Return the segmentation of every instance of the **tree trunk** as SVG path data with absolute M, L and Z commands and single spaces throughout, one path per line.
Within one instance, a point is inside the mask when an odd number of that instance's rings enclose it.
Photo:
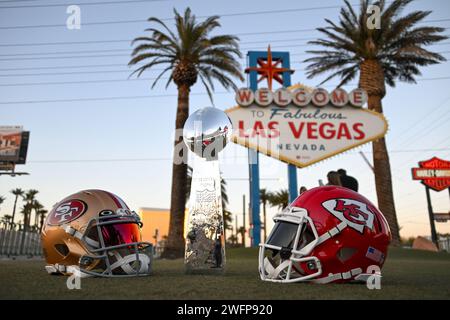
M 400 239 L 399 228 L 396 213 L 393 193 L 391 171 L 389 158 L 385 138 L 381 138 L 372 143 L 374 172 L 375 177 L 378 206 L 381 212 L 385 215 L 390 227 L 392 235 L 392 245 L 396 246 L 400 244 Z M 368 93 L 368 109 L 383 114 L 382 104 L 382 100 L 386 93 L 385 85 L 384 72 L 381 66 L 377 60 L 364 60 L 360 66 L 360 79 L 359 86 Z
M 225 245 L 227 241 L 226 233 L 226 229 L 224 226 L 224 241 Z
M 35 215 L 34 219 L 35 217 L 34 221 L 35 219 L 34 224 L 34 226 L 37 230 L 38 226 L 38 213 L 36 209 L 35 210 Z
M 45 215 L 41 214 L 40 219 L 39 228 L 39 232 L 42 232 L 44 221 L 44 216 Z
M 396 246 L 400 245 L 400 239 L 399 228 L 396 213 L 393 193 L 391 171 L 389 158 L 385 138 L 382 138 L 372 142 L 374 171 L 375 177 L 377 197 L 378 199 L 378 206 L 381 212 L 385 215 L 390 227 L 392 235 L 392 245 Z M 382 109 L 381 98 L 377 96 L 369 97 L 369 108 L 377 112 L 382 113 Z
M 174 147 L 172 177 L 171 200 L 169 232 L 166 246 L 162 255 L 163 258 L 174 259 L 183 257 L 184 253 L 184 243 L 183 232 L 185 212 L 187 180 L 187 151 L 184 145 L 182 134 L 183 126 L 189 115 L 189 95 L 190 89 L 188 85 L 178 85 L 178 102 L 176 118 L 176 131 L 174 143 Z M 184 161 L 179 161 L 181 156 Z
M 13 208 L 12 219 L 12 224 L 14 224 L 14 222 L 16 211 L 16 207 L 18 199 L 18 195 L 17 197 L 16 195 Z

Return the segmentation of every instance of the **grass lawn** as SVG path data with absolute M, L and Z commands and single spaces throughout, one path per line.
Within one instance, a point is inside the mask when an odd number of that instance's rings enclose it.
M 260 280 L 257 270 L 257 251 L 253 249 L 231 249 L 227 251 L 227 273 L 222 276 L 184 275 L 183 260 L 168 261 L 164 260 L 155 260 L 153 276 L 147 277 L 120 279 L 108 279 L 92 278 L 82 279 L 81 290 L 68 290 L 66 286 L 66 277 L 58 276 L 50 276 L 44 271 L 44 261 L 0 261 L 0 299 L 450 299 L 450 253 L 435 253 L 394 248 L 390 250 L 388 259 L 383 270 L 383 277 L 380 290 L 368 290 L 364 284 L 327 285 L 305 284 L 281 284 L 267 283 Z

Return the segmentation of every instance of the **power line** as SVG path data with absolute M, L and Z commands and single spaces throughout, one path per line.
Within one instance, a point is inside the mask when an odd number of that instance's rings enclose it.
M 421 116 L 417 121 L 413 123 L 408 125 L 408 129 L 407 127 L 403 132 L 402 130 L 402 135 L 404 135 L 409 132 L 413 129 L 416 128 L 417 125 L 422 123 L 423 124 L 425 119 L 426 119 L 439 110 L 444 107 L 445 107 L 447 102 L 450 101 L 450 96 L 448 96 L 448 97 L 438 104 L 439 105 L 430 112 L 426 112 L 428 113 L 424 116 Z M 402 140 L 399 144 L 400 145 L 404 144 L 406 142 L 410 141 L 411 139 L 415 134 L 414 135 L 406 139 Z M 441 119 L 441 116 L 437 117 Z
M 444 148 L 430 149 L 424 148 L 426 149 L 414 149 L 396 150 L 389 150 L 389 153 L 404 153 L 423 152 L 433 152 L 450 151 L 450 148 Z M 359 154 L 359 152 L 355 152 L 347 152 L 344 154 Z M 364 151 L 364 153 L 371 154 L 374 152 L 372 151 Z
M 449 143 L 450 143 L 450 135 L 448 136 L 444 139 L 437 143 L 436 144 L 436 145 L 440 145 L 446 142 Z
M 157 78 L 135 78 L 131 79 L 116 79 L 96 80 L 92 80 L 70 81 L 66 81 L 44 82 L 38 82 L 22 83 L 0 84 L 0 87 L 6 87 L 21 86 L 26 85 L 24 86 L 46 85 L 57 85 L 76 84 L 80 84 L 103 83 L 124 82 L 133 81 L 131 82 L 138 81 L 153 81 Z M 160 78 L 160 80 L 166 80 L 169 78 Z
M 218 14 L 217 15 L 221 17 L 229 17 L 244 16 L 255 15 L 274 14 L 287 13 L 311 11 L 322 10 L 335 9 L 339 9 L 343 6 L 317 6 L 319 7 L 297 8 L 273 10 L 253 11 L 241 12 Z M 115 24 L 138 23 L 146 22 L 148 19 L 133 19 L 131 20 L 118 20 L 97 22 L 93 22 L 83 23 L 83 25 L 100 25 Z M 15 29 L 34 28 L 57 27 L 63 27 L 66 25 L 60 24 L 49 24 L 47 25 L 32 25 L 18 26 L 0 27 L 0 29 Z M 44 5 L 26 6 L 10 7 L 12 6 L 4 7 L 0 7 L 5 9 L 12 8 L 42 7 L 51 6 L 66 6 L 70 4 L 63 5 L 59 4 L 57 5 Z M 114 2 L 94 2 L 86 3 L 83 5 L 115 4 L 119 3 L 119 1 Z M 169 18 L 162 18 L 159 20 L 166 21 L 170 21 L 174 19 L 173 17 Z M 126 2 L 141 2 L 144 0 L 131 0 L 129 1 L 123 1 Z M 450 21 L 445 19 L 439 19 L 434 22 Z M 203 19 L 210 17 L 209 16 L 199 16 L 197 17 Z M 355 7 L 361 6 L 358 4 L 351 5 Z M 427 22 L 433 22 L 432 19 Z M 314 31 L 317 29 L 312 29 L 310 30 Z M 161 0 L 153 0 L 156 1 L 163 1 Z
M 13 74 L 0 74 L 0 77 L 4 77 L 33 76 L 45 76 L 66 75 L 88 74 L 96 74 L 101 75 L 109 73 L 130 73 L 134 70 L 131 69 L 127 69 L 129 70 L 108 70 L 98 71 L 100 70 L 92 71 L 82 71 L 60 72 L 38 73 Z M 165 69 L 161 68 L 157 68 L 153 69 L 152 67 L 152 69 L 148 71 L 162 71 Z M 307 69 L 297 69 L 293 68 L 297 71 L 304 71 Z M 117 64 L 117 66 L 119 66 L 123 67 L 125 65 L 121 64 Z M 92 67 L 96 67 L 94 64 Z
M 337 9 L 342 7 L 340 6 L 323 6 L 321 7 L 297 8 L 276 10 L 256 11 L 240 12 L 225 14 L 219 14 L 220 17 L 231 17 L 257 15 L 287 13 L 320 10 Z M 117 20 L 113 21 L 91 22 L 86 22 L 82 24 L 85 26 L 103 25 L 116 24 L 141 23 L 148 21 L 147 19 L 134 19 L 130 20 Z M 22 29 L 33 28 L 41 28 L 64 27 L 66 26 L 63 24 L 43 24 L 39 25 L 32 25 L 10 26 L 6 26 L 0 27 L 0 30 Z M 54 4 L 56 5 L 45 5 L 25 6 L 11 7 L 13 6 L 4 7 L 0 7 L 1 9 L 41 7 L 58 6 L 65 6 L 69 5 Z M 438 22 L 450 21 L 450 19 L 439 19 L 435 20 L 423 21 L 423 23 Z M 86 3 L 83 5 L 99 5 L 103 3 L 96 2 L 92 2 Z M 124 3 L 129 2 L 141 2 L 145 0 L 133 0 L 129 1 L 124 1 Z M 169 21 L 175 18 L 162 18 L 161 21 Z M 120 1 L 114 2 L 102 2 L 105 4 L 116 4 Z M 200 16 L 197 18 L 207 18 L 210 16 Z M 308 31 L 316 31 L 316 29 L 308 29 Z M 164 0 L 148 0 L 151 1 L 166 1 Z M 356 4 L 352 6 L 360 6 Z M 285 32 L 291 32 L 290 30 Z M 241 34 L 245 36 L 245 33 Z
M 30 46 L 57 45 L 61 45 L 84 44 L 91 44 L 106 43 L 127 42 L 131 43 L 133 39 L 123 40 L 98 40 L 100 41 L 95 40 L 81 41 L 59 42 L 41 42 L 29 43 L 7 44 L 0 44 L 0 47 L 6 47 L 25 46 L 27 47 Z M 250 41 L 240 42 L 240 44 L 244 43 L 248 44 L 263 43 L 279 42 L 290 41 L 305 41 L 314 40 L 317 38 L 296 38 L 292 39 L 280 39 L 270 40 Z
M 81 3 L 77 2 L 76 5 L 83 6 L 110 5 L 117 4 L 145 3 L 146 1 L 147 3 L 156 2 L 166 2 L 169 0 L 130 0 L 126 1 L 115 1 L 93 2 L 83 2 Z M 10 9 L 31 8 L 40 8 L 61 7 L 65 7 L 75 4 L 73 3 L 64 3 L 62 4 L 41 4 L 33 5 L 11 6 L 1 6 L 0 9 Z M 3 1 L 6 2 L 8 1 Z M 16 2 L 18 1 L 13 1 Z
M 17 53 L 5 54 L 1 54 L 0 57 L 17 56 L 23 56 L 44 55 L 65 54 L 74 54 L 93 53 L 114 52 L 129 52 L 133 49 L 130 48 L 126 49 L 113 49 L 93 50 L 72 51 L 63 51 L 49 52 L 29 53 Z
M 78 54 L 93 53 L 116 52 L 131 52 L 133 48 L 129 48 L 125 49 L 113 49 L 93 50 L 71 51 L 42 52 L 36 53 L 37 52 L 29 53 L 17 53 L 1 54 L 0 57 L 4 57 L 15 56 L 13 57 L 22 56 L 48 55 L 63 54 Z M 308 46 L 308 43 L 304 43 L 302 44 L 283 44 L 278 46 L 277 48 L 282 48 L 287 47 L 291 48 L 296 47 L 301 47 Z M 242 51 L 254 50 L 261 48 L 266 48 L 266 46 L 262 46 L 258 47 L 245 47 L 239 49 Z M 296 54 L 295 53 L 290 55 L 292 56 L 299 55 L 303 55 L 307 53 Z M 450 53 L 450 51 L 437 52 L 440 53 Z M 449 42 L 441 44 L 450 44 Z M 259 41 L 267 43 L 269 42 L 263 41 Z M 288 39 L 283 41 L 289 41 Z M 248 43 L 243 43 L 246 44 Z
M 161 98 L 170 97 L 177 97 L 177 94 L 161 94 L 159 95 L 155 95 L 133 96 L 128 96 L 106 97 L 82 98 L 61 99 L 51 100 L 36 100 L 14 101 L 5 102 L 0 100 L 0 105 L 19 104 L 25 104 L 48 103 L 71 102 L 96 101 L 122 100 L 137 99 Z M 206 93 L 190 93 L 191 96 L 206 96 Z M 214 95 L 223 94 L 229 94 L 230 92 L 223 91 L 221 92 L 215 92 Z
M 157 78 L 134 78 L 132 79 L 116 79 L 96 80 L 92 80 L 70 81 L 64 81 L 44 82 L 40 82 L 18 83 L 0 84 L 0 87 L 29 86 L 44 85 L 59 85 L 74 84 L 109 83 L 115 82 L 138 81 L 152 81 Z M 417 81 L 429 81 L 446 80 L 450 79 L 450 75 L 449 77 L 443 77 L 427 78 L 417 79 Z M 333 85 L 322 86 L 326 88 L 336 87 L 337 85 Z M 347 84 L 347 86 L 355 86 L 358 84 Z M 166 80 L 169 78 L 160 78 L 160 80 Z
M 19 58 L 12 58 L 0 59 L 0 61 L 20 61 L 37 60 L 60 59 L 65 59 L 88 58 L 94 58 L 99 57 L 97 58 L 110 57 L 129 57 L 132 55 L 122 54 L 111 54 L 106 55 L 91 55 L 69 56 L 43 57 Z M 127 49 L 118 49 L 116 50 L 100 50 L 86 51 L 72 52 L 72 54 L 81 53 L 85 53 L 92 52 L 92 53 L 99 52 L 97 53 L 104 52 L 113 52 L 132 51 Z M 304 52 L 302 53 L 295 53 L 289 56 L 300 56 L 307 55 L 310 53 Z M 450 51 L 442 51 L 437 54 L 443 54 L 450 53 Z M 295 47 L 295 45 L 287 45 L 284 47 Z M 60 52 L 60 54 L 69 54 L 70 52 L 64 52 Z M 241 50 L 256 49 L 254 48 L 244 48 Z M 45 54 L 53 54 L 51 53 L 42 53 Z M 245 60 L 244 56 L 241 60 Z M 53 53 L 56 54 L 58 53 Z
M 41 1 L 39 0 L 1 0 L 0 3 L 5 3 L 14 2 L 12 3 L 21 2 L 32 2 Z
M 98 40 L 76 41 L 70 41 L 66 42 L 62 41 L 58 42 L 43 42 L 23 43 L 1 44 L 0 43 L 0 47 L 20 47 L 24 46 L 25 47 L 34 46 L 69 45 L 77 45 L 90 44 L 113 43 L 122 43 L 124 42 L 131 43 L 133 39 L 120 39 L 116 40 L 112 39 L 110 40 Z M 308 37 L 310 38 L 298 38 L 276 39 L 270 40 L 248 41 L 240 41 L 240 44 L 248 44 L 267 43 L 271 43 L 291 41 L 310 41 L 318 38 Z M 450 44 L 450 42 L 443 43 L 439 43 L 433 44 L 433 46 Z
M 60 99 L 52 100 L 36 100 L 14 101 L 6 101 L 8 102 L 1 101 L 0 105 L 26 104 L 48 103 L 67 102 L 92 101 L 122 100 L 131 99 L 146 99 L 151 98 L 172 97 L 176 97 L 178 94 L 160 94 L 162 95 L 140 96 L 134 96 L 112 97 L 83 98 Z M 117 79 L 119 80 L 103 80 L 105 81 L 98 80 L 88 81 L 85 83 L 92 83 L 93 81 L 102 82 L 109 82 L 132 81 L 137 81 L 142 80 L 147 81 L 152 79 L 143 79 L 123 80 Z M 222 91 L 224 92 L 216 92 L 213 94 L 228 94 L 232 92 Z M 203 96 L 208 94 L 205 93 L 191 93 L 191 95 L 198 95 Z M 439 80 L 450 79 L 450 77 L 442 77 L 438 78 L 435 78 L 435 80 Z M 326 88 L 333 88 L 337 86 L 337 84 L 332 85 L 324 86 L 322 87 Z M 358 84 L 349 84 L 346 86 L 354 86 Z M 428 82 L 434 78 L 427 78 Z M 416 80 L 421 82 L 421 79 Z
M 130 52 L 134 49 L 130 48 L 124 49 L 113 49 L 93 50 L 71 51 L 64 51 L 42 52 L 22 53 L 18 53 L 0 54 L 0 57 L 4 57 L 15 56 L 13 57 L 21 56 L 25 56 L 46 55 L 67 54 L 76 54 L 95 53 L 116 52 Z M 279 47 L 291 47 L 306 46 L 309 44 L 299 44 L 295 45 L 287 44 L 286 45 L 282 45 Z M 241 50 L 246 50 L 251 49 L 253 48 L 241 48 Z
M 28 163 L 72 163 L 95 162 L 129 162 L 152 161 L 162 161 L 173 160 L 169 156 L 164 158 L 122 158 L 100 159 L 54 159 L 50 160 L 48 159 L 40 160 L 28 161 Z M 236 156 L 234 157 L 230 157 L 225 159 L 247 158 L 247 156 Z M 393 150 L 389 152 L 402 152 L 406 150 Z M 424 151 L 419 149 L 415 151 Z M 449 148 L 445 150 L 450 150 Z M 405 151 L 410 151 L 409 149 Z
M 61 69 L 82 68 L 103 67 L 116 67 L 121 66 L 122 68 L 125 64 L 119 64 L 115 63 L 117 64 L 103 64 L 85 65 L 65 66 L 55 66 L 35 67 L 15 68 L 6 68 L 0 69 L 0 71 L 14 71 L 33 70 L 46 70 Z
M 107 43 L 111 43 L 130 42 L 131 44 L 132 39 L 128 39 L 128 40 L 123 39 L 121 40 L 98 40 L 80 41 L 58 42 L 42 42 L 28 43 L 6 44 L 0 44 L 0 47 L 9 47 L 26 46 L 26 47 L 30 46 L 34 46 L 55 45 L 62 45 L 83 44 L 92 44 Z
M 322 10 L 334 9 L 341 8 L 341 6 L 324 6 L 320 7 L 296 8 L 275 10 L 253 11 L 241 12 L 218 14 L 221 18 L 226 17 L 233 17 L 242 16 L 257 15 L 272 14 L 287 13 L 307 11 Z M 132 19 L 130 20 L 118 20 L 95 22 L 86 22 L 82 24 L 85 26 L 102 25 L 117 24 L 140 23 L 147 22 L 147 19 Z M 8 26 L 0 27 L 0 29 L 6 30 L 15 29 L 38 28 L 66 27 L 64 24 L 42 24 L 40 25 L 30 25 L 12 26 Z M 171 21 L 175 19 L 172 17 L 170 18 L 161 18 L 160 21 Z M 201 19 L 210 17 L 208 16 L 197 16 Z M 20 6 L 24 8 L 26 6 Z M 7 9 L 6 7 L 3 8 Z
M 427 130 L 428 133 L 432 132 L 438 129 L 444 125 L 448 123 L 447 122 L 450 118 L 450 114 L 446 114 L 448 115 L 445 117 L 442 116 L 444 115 L 439 116 L 436 120 L 431 123 L 433 123 L 433 127 L 432 128 Z M 415 142 L 419 141 L 425 137 L 422 135 L 422 131 L 419 131 L 409 139 L 406 143 L 407 145 L 410 141 L 414 140 L 414 142 Z M 415 139 L 418 138 L 417 140 Z
M 0 74 L 0 77 L 6 77 L 25 76 L 44 76 L 65 75 L 86 74 L 95 74 L 116 73 L 130 73 L 133 71 L 131 70 L 104 70 L 102 71 L 85 71 L 63 72 L 41 73 L 16 74 Z M 151 69 L 154 71 L 161 71 L 165 69 L 163 69 Z M 123 64 L 119 64 L 119 66 L 123 66 Z
M 65 59 L 84 58 L 94 58 L 99 57 L 97 58 L 112 57 L 129 57 L 129 55 L 117 54 L 113 54 L 109 55 L 97 55 L 77 56 L 55 57 L 43 57 L 23 58 L 17 58 L 0 59 L 0 61 L 19 61 L 38 60 L 47 60 L 52 59 L 50 60 L 57 59 Z

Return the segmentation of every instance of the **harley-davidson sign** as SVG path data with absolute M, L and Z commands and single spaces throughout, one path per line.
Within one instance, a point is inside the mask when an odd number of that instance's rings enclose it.
M 330 93 L 321 88 L 313 90 L 306 87 L 294 86 L 288 89 L 281 89 L 274 92 L 264 89 L 253 92 L 249 89 L 241 89 L 236 94 L 236 100 L 239 105 L 226 111 L 232 122 L 234 128 L 232 138 L 234 142 L 299 167 L 305 167 L 348 150 L 385 136 L 388 127 L 387 122 L 381 114 L 362 108 L 368 97 L 363 90 L 357 89 L 349 93 L 339 88 Z
M 423 184 L 436 191 L 441 191 L 446 189 L 450 187 L 450 161 L 446 161 L 436 157 L 432 157 L 434 158 L 428 160 L 419 162 L 419 168 L 413 168 L 412 170 L 413 180 L 420 180 Z

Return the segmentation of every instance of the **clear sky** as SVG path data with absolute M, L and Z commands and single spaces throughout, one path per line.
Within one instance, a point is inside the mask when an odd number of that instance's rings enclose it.
M 294 72 L 292 81 L 316 86 L 321 79 L 307 80 L 304 73 L 305 50 L 312 49 L 305 43 L 319 36 L 314 28 L 323 26 L 325 17 L 336 21 L 342 1 L 333 0 L 307 1 L 208 1 L 202 0 L 180 1 L 121 1 L 115 4 L 94 4 L 107 0 L 83 1 L 91 5 L 81 5 L 81 30 L 68 30 L 65 26 L 68 2 L 64 0 L 0 0 L 0 125 L 23 125 L 31 134 L 27 164 L 17 170 L 29 172 L 30 176 L 14 177 L 0 176 L 0 194 L 7 197 L 0 214 L 10 214 L 14 198 L 9 192 L 12 188 L 39 189 L 38 200 L 48 208 L 68 194 L 87 188 L 103 188 L 122 196 L 131 207 L 169 207 L 170 195 L 172 141 L 176 107 L 176 88 L 172 85 L 165 91 L 164 82 L 151 90 L 149 80 L 127 80 L 130 73 L 127 65 L 131 51 L 130 39 L 144 35 L 147 17 L 169 18 L 168 24 L 172 24 L 173 7 L 182 12 L 188 5 L 199 18 L 215 14 L 222 16 L 220 33 L 235 34 L 240 37 L 242 51 L 267 48 L 269 42 L 273 50 L 290 51 Z M 435 156 L 450 159 L 450 61 L 440 65 L 424 68 L 417 85 L 399 84 L 395 89 L 389 88 L 383 103 L 390 129 L 386 137 L 390 154 L 396 205 L 402 236 L 429 235 L 429 227 L 425 191 L 420 183 L 411 179 L 411 169 L 420 161 Z M 362 150 L 371 159 L 371 146 L 367 145 L 297 172 L 299 186 L 316 187 L 319 178 L 325 180 L 327 171 L 343 168 L 360 181 L 361 193 L 376 202 L 373 174 L 358 152 Z M 223 154 L 222 172 L 228 184 L 231 211 L 242 219 L 242 195 L 248 193 L 246 149 L 232 144 Z M 273 191 L 288 187 L 286 165 L 261 155 L 261 186 Z M 446 0 L 415 0 L 407 11 L 417 9 L 434 11 L 427 19 L 433 25 L 450 29 L 450 3 Z M 211 104 L 202 86 L 195 84 L 191 98 L 191 112 Z M 449 208 L 449 192 L 431 193 L 435 212 L 447 212 Z M 234 106 L 234 95 L 218 87 L 215 101 L 218 108 L 225 109 Z M 450 39 L 431 48 L 450 59 Z M 450 232 L 450 223 L 438 223 L 438 232 Z M 144 75 L 144 79 L 157 77 L 157 70 Z M 269 209 L 270 218 L 276 209 Z M 328 89 L 337 83 L 332 80 Z

